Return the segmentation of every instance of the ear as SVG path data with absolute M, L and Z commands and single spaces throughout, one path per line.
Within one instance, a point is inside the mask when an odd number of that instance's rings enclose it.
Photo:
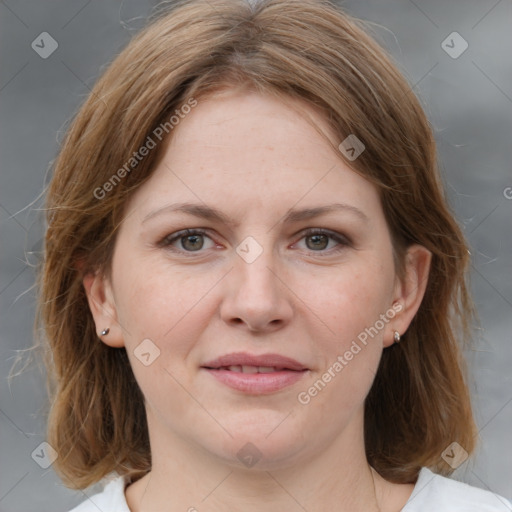
M 403 278 L 398 277 L 395 286 L 393 308 L 397 314 L 388 325 L 390 329 L 386 335 L 384 341 L 384 346 L 391 346 L 394 342 L 394 332 L 396 331 L 402 336 L 407 330 L 410 324 L 417 312 L 420 306 L 424 296 L 428 280 L 432 255 L 430 251 L 423 246 L 414 244 L 410 246 L 407 250 L 405 257 L 405 266 Z
M 97 333 L 102 342 L 112 347 L 119 348 L 124 346 L 124 340 L 121 327 L 118 322 L 117 311 L 111 284 L 109 280 L 99 272 L 86 274 L 83 279 L 83 285 L 85 289 L 90 309 L 94 319 Z M 101 335 L 102 330 L 109 328 L 108 334 Z

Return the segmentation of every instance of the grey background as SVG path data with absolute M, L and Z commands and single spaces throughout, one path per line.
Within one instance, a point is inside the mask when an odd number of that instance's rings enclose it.
M 375 36 L 390 50 L 424 105 L 435 130 L 448 197 L 470 243 L 473 260 L 471 279 L 482 328 L 477 334 L 475 349 L 467 354 L 471 365 L 472 392 L 481 441 L 476 457 L 459 468 L 454 477 L 512 499 L 512 387 L 511 379 L 512 277 L 511 238 L 512 182 L 511 163 L 512 87 L 511 36 L 512 8 L 511 0 L 383 0 L 344 2 L 347 12 L 375 23 Z M 141 27 L 156 1 L 9 0 L 0 2 L 1 75 L 0 80 L 1 155 L 0 198 L 1 260 L 0 285 L 1 317 L 0 444 L 0 511 L 67 511 L 85 499 L 85 493 L 67 490 L 50 467 L 43 470 L 30 455 L 44 439 L 44 380 L 37 368 L 31 368 L 9 384 L 6 377 L 17 351 L 31 346 L 35 302 L 33 264 L 37 259 L 43 227 L 37 209 L 49 166 L 56 155 L 65 127 L 103 69 Z M 455 30 L 470 44 L 467 50 L 455 60 L 446 53 L 440 44 Z M 40 33 L 47 32 L 59 43 L 56 51 L 44 60 L 30 46 Z

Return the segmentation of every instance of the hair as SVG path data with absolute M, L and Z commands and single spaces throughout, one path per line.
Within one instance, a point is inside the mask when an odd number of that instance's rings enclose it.
M 194 0 L 177 3 L 160 11 L 109 65 L 71 123 L 57 157 L 47 195 L 47 226 L 44 261 L 39 278 L 40 295 L 37 322 L 43 329 L 50 401 L 47 440 L 59 453 L 53 466 L 68 488 L 84 489 L 114 471 L 135 481 L 151 470 L 151 455 L 144 402 L 124 348 L 112 348 L 99 341 L 82 282 L 85 273 L 99 271 L 108 276 L 117 230 L 123 219 L 126 202 L 151 175 L 163 151 L 163 141 L 136 162 L 131 160 L 163 125 L 168 139 L 172 136 L 171 116 L 223 89 L 243 88 L 287 100 L 293 98 L 319 110 L 340 144 L 351 133 L 365 144 L 365 151 L 348 165 L 377 187 L 393 243 L 399 272 L 408 246 L 419 243 L 433 254 L 424 299 L 402 342 L 384 350 L 376 377 L 365 403 L 365 444 L 368 461 L 385 479 L 398 483 L 413 483 L 424 466 L 444 475 L 453 471 L 441 458 L 442 451 L 455 440 L 470 454 L 474 449 L 476 434 L 461 347 L 468 338 L 474 311 L 465 281 L 469 255 L 463 235 L 446 203 L 437 164 L 435 141 L 428 120 L 411 87 L 385 52 L 370 35 L 366 25 L 326 0 L 271 0 L 259 2 L 239 0 Z

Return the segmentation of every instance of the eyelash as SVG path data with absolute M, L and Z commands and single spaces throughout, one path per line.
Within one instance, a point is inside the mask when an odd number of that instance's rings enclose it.
M 335 232 L 329 230 L 318 228 L 308 228 L 302 233 L 302 237 L 298 240 L 316 235 L 324 235 L 337 242 L 338 244 L 335 248 L 331 248 L 329 251 L 321 250 L 317 251 L 309 250 L 310 252 L 320 254 L 325 253 L 329 254 L 336 253 L 351 245 L 351 241 L 346 237 Z M 183 249 L 179 249 L 171 248 L 172 244 L 176 241 L 189 236 L 199 235 L 211 238 L 208 234 L 208 231 L 200 228 L 193 228 L 179 231 L 163 238 L 158 245 L 180 253 L 194 255 L 194 253 L 199 253 L 203 252 L 202 250 L 194 251 L 187 251 Z

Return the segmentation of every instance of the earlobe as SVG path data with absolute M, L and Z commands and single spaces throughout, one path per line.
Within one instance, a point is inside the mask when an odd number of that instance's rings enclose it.
M 110 283 L 104 276 L 98 272 L 86 274 L 83 279 L 83 285 L 87 296 L 89 307 L 93 316 L 98 336 L 104 343 L 112 347 L 119 348 L 124 346 L 123 334 L 117 319 L 117 311 Z
M 395 333 L 396 331 L 401 338 L 407 330 L 411 322 L 419 309 L 425 293 L 428 281 L 432 254 L 429 250 L 422 246 L 416 244 L 409 247 L 405 258 L 405 263 L 404 274 L 402 278 L 397 278 L 395 292 L 394 303 L 401 304 L 401 309 L 394 319 L 390 336 L 389 345 L 396 341 Z

